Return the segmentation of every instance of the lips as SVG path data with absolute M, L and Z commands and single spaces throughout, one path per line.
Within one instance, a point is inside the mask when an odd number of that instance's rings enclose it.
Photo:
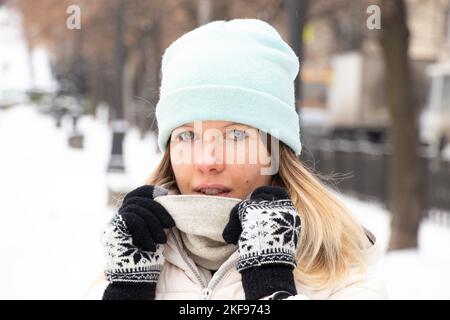
M 227 196 L 231 190 L 231 189 L 223 185 L 219 184 L 200 184 L 194 188 L 194 191 L 199 194 L 217 196 Z

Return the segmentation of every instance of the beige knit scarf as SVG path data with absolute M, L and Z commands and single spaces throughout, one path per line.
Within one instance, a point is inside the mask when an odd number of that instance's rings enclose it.
M 217 270 L 230 256 L 237 248 L 235 245 L 226 243 L 222 237 L 222 233 L 224 228 L 228 222 L 230 211 L 241 199 L 201 195 L 181 195 L 177 188 L 172 184 L 162 186 L 169 190 L 169 195 L 157 197 L 155 200 L 162 204 L 167 210 L 173 218 L 179 231 L 186 251 L 195 263 L 210 270 Z

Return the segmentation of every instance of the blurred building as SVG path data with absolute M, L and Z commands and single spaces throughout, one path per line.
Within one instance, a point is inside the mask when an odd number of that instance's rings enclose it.
M 385 98 L 384 65 L 381 49 L 377 39 L 378 31 L 366 28 L 366 19 L 370 16 L 366 11 L 368 4 L 361 0 L 350 7 L 343 7 L 333 11 L 326 8 L 313 8 L 304 34 L 305 50 L 305 58 L 301 68 L 303 84 L 301 110 L 305 128 L 310 127 L 307 131 L 312 132 L 314 128 L 326 128 L 326 133 L 335 136 L 349 138 L 368 138 L 374 142 L 385 141 L 389 128 L 389 117 Z M 450 0 L 406 0 L 409 18 L 408 25 L 410 33 L 410 42 L 409 51 L 413 73 L 414 93 L 414 102 L 421 111 L 426 108 L 430 90 L 430 78 L 425 71 L 430 64 L 450 62 Z

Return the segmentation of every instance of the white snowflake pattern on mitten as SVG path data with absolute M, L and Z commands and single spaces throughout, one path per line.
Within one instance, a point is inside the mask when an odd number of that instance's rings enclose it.
M 164 263 L 163 250 L 165 245 L 157 244 L 155 252 L 149 251 L 145 251 L 132 244 L 132 237 L 125 224 L 121 215 L 116 214 L 113 219 L 109 222 L 104 230 L 102 230 L 101 242 L 105 250 L 107 264 L 105 272 L 106 277 L 109 282 L 152 282 L 156 283 Z
M 239 239 L 239 251 L 240 257 L 237 267 L 239 271 L 252 267 L 270 264 L 287 264 L 296 267 L 296 261 L 295 259 L 301 225 L 301 220 L 291 200 L 280 200 L 270 201 L 266 200 L 262 201 L 247 200 L 242 202 L 239 206 L 239 216 L 242 226 L 242 232 Z

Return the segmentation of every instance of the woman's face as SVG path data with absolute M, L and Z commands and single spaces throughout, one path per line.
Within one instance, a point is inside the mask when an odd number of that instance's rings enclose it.
M 225 121 L 197 121 L 193 123 L 188 123 L 173 130 L 170 143 L 170 157 L 178 188 L 182 194 L 202 194 L 237 198 L 244 199 L 255 189 L 260 186 L 270 185 L 273 176 L 265 173 L 263 168 L 270 166 L 270 156 L 257 129 L 241 124 Z

